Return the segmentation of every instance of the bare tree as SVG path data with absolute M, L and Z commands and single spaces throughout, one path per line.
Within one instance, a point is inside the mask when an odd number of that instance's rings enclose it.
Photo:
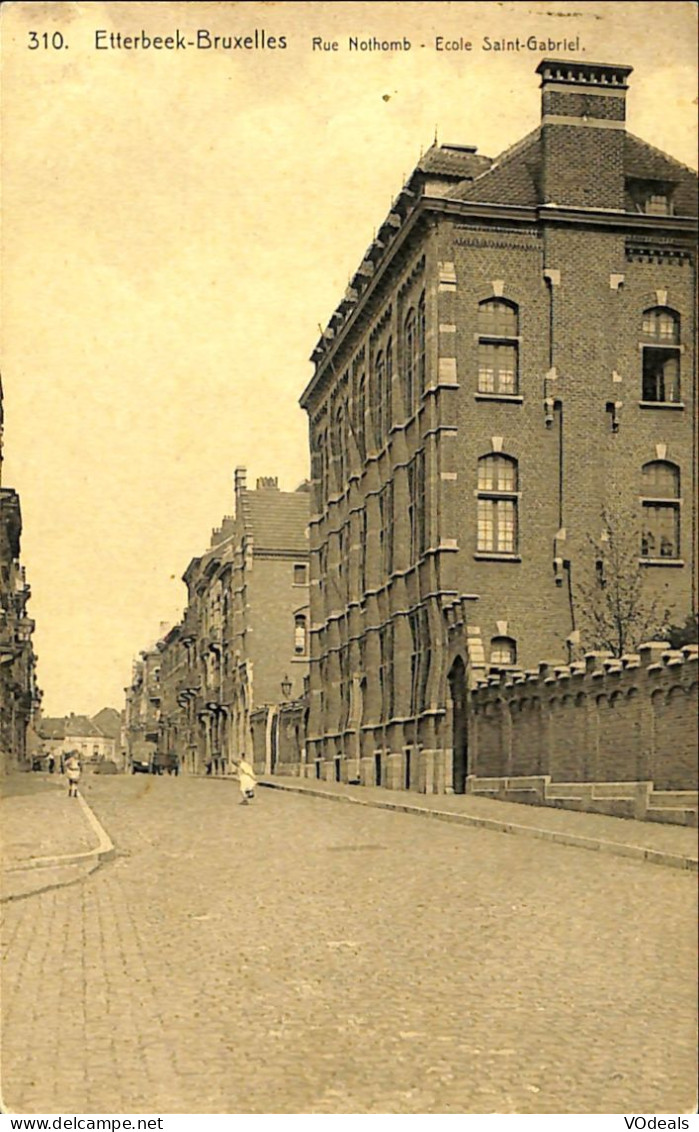
M 615 657 L 634 652 L 643 641 L 665 639 L 670 615 L 668 609 L 662 609 L 660 599 L 646 597 L 644 567 L 640 564 L 641 536 L 636 515 L 630 511 L 603 509 L 602 514 L 602 532 L 598 539 L 589 538 L 594 557 L 594 580 L 577 583 L 579 630 L 584 651 L 595 649 L 610 651 Z

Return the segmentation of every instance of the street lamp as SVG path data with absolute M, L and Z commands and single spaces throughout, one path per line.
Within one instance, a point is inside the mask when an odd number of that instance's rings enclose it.
M 292 682 L 287 674 L 281 682 L 281 687 L 282 695 L 285 701 L 289 700 L 291 696 L 292 686 Z

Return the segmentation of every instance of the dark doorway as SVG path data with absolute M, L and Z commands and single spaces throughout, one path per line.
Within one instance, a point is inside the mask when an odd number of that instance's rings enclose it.
M 405 750 L 404 755 L 404 788 L 409 791 L 411 784 L 411 750 Z
M 335 780 L 338 784 L 342 780 L 341 773 L 341 757 L 336 757 L 334 761 L 335 767 Z
M 381 765 L 381 754 L 377 753 L 374 757 L 375 763 L 375 782 L 376 786 L 380 786 L 382 784 Z
M 466 672 L 463 660 L 458 656 L 453 664 L 448 677 L 452 711 L 453 773 L 453 787 L 454 793 L 461 794 L 465 793 L 468 768 L 466 681 Z

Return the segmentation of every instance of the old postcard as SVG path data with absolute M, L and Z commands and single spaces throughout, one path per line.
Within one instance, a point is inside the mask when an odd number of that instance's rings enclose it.
M 0 748 L 4 839 L 2 1105 L 9 1128 L 46 1113 L 51 1128 L 167 1128 L 230 1114 L 461 1114 L 480 1121 L 585 1113 L 639 1127 L 688 1128 L 696 1097 L 696 441 L 696 7 L 694 3 L 13 2 L 2 4 L 2 340 L 0 538 Z

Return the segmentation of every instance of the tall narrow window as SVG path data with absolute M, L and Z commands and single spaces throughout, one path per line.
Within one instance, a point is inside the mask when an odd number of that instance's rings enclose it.
M 327 430 L 323 428 L 318 428 L 314 436 L 311 455 L 312 471 L 312 477 L 315 489 L 315 505 L 317 511 L 322 511 L 327 498 Z
M 645 558 L 675 559 L 679 557 L 680 537 L 680 474 L 678 466 L 666 461 L 655 461 L 645 464 L 642 470 L 642 509 L 641 556 Z
M 424 605 L 420 611 L 420 646 L 419 679 L 418 710 L 424 710 L 428 707 L 427 697 L 429 681 L 431 658 L 431 641 L 428 609 Z
M 674 311 L 663 307 L 655 307 L 644 311 L 642 326 L 642 400 L 646 402 L 675 403 L 680 401 L 680 318 Z
M 393 679 L 394 647 L 394 639 L 393 622 L 381 627 L 379 634 L 380 654 L 380 665 L 379 680 L 382 698 L 382 719 L 385 724 L 392 718 L 394 711 L 394 683 Z
M 383 425 L 385 434 L 389 433 L 393 423 L 392 398 L 393 366 L 393 344 L 391 339 L 389 339 L 386 346 L 385 353 L 385 376 L 383 396 Z
M 420 708 L 419 698 L 420 688 L 420 658 L 421 654 L 420 641 L 420 610 L 415 610 L 409 614 L 409 624 L 411 635 L 410 680 L 410 714 L 414 715 Z
M 374 438 L 376 447 L 380 449 L 385 437 L 385 424 L 384 417 L 385 401 L 386 367 L 384 351 L 380 350 L 375 357 L 374 368 L 373 403 L 373 416 Z
M 348 648 L 344 645 L 339 652 L 340 684 L 340 718 L 339 725 L 342 732 L 347 726 L 349 717 L 350 697 L 350 661 Z
M 338 590 L 339 594 L 345 601 L 348 599 L 349 587 L 348 539 L 348 529 L 344 525 L 338 532 Z
M 334 421 L 333 440 L 337 491 L 343 491 L 346 485 L 348 471 L 347 428 L 346 406 L 342 402 L 337 408 Z
M 364 461 L 366 457 L 366 427 L 365 423 L 366 411 L 366 379 L 363 373 L 358 378 L 355 408 L 355 425 L 354 429 L 357 445 L 361 459 Z
M 479 304 L 478 315 L 478 392 L 502 396 L 519 394 L 518 364 L 518 312 L 515 304 L 499 299 L 493 299 Z
M 306 656 L 308 651 L 307 644 L 307 620 L 305 614 L 296 614 L 294 621 L 294 653 L 298 656 Z
M 417 340 L 416 344 L 417 358 L 417 363 L 416 367 L 417 373 L 417 395 L 419 399 L 425 391 L 426 381 L 426 332 L 425 309 L 425 296 L 423 291 L 418 304 L 417 323 Z
M 495 454 L 481 458 L 478 462 L 478 516 L 477 551 L 487 553 L 515 554 L 517 550 L 518 538 L 517 508 L 518 500 L 518 477 L 517 462 L 510 457 Z
M 424 451 L 419 451 L 408 466 L 408 513 L 410 537 L 410 565 L 414 565 L 427 549 L 427 531 L 425 463 L 425 456 Z
M 359 555 L 359 584 L 360 596 L 363 595 L 366 589 L 366 569 L 367 547 L 368 530 L 366 509 L 365 508 L 360 512 L 359 519 L 360 534 Z
M 318 552 L 318 587 L 320 595 L 327 591 L 328 568 L 328 544 L 324 541 Z
M 381 552 L 381 560 L 382 572 L 384 580 L 388 579 L 393 569 L 393 555 L 394 501 L 393 482 L 389 481 L 383 488 L 379 494 L 380 527 L 379 536 Z
M 406 416 L 411 416 L 415 407 L 415 399 L 417 375 L 417 322 L 415 308 L 410 308 L 404 323 L 403 348 L 404 394 Z
M 319 510 L 321 510 L 326 506 L 330 487 L 329 477 L 330 461 L 330 456 L 327 427 L 323 427 L 318 432 L 317 436 L 319 487 Z

